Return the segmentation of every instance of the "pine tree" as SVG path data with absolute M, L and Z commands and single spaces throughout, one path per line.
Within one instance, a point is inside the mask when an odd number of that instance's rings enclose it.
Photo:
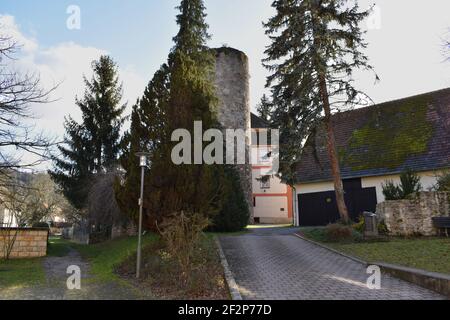
M 273 105 L 270 101 L 269 96 L 268 98 L 266 94 L 265 93 L 261 99 L 261 102 L 258 104 L 257 109 L 258 114 L 260 118 L 268 122 L 270 122 L 271 115 L 273 107 Z
M 357 4 L 347 0 L 276 0 L 272 5 L 278 13 L 265 24 L 266 32 L 273 42 L 265 52 L 268 57 L 264 60 L 266 67 L 272 72 L 267 81 L 272 90 L 272 98 L 275 108 L 272 114 L 272 121 L 275 126 L 280 128 L 280 142 L 283 146 L 280 157 L 280 174 L 285 182 L 294 183 L 293 177 L 296 162 L 300 159 L 301 151 L 299 143 L 308 137 L 321 122 L 326 126 L 327 146 L 331 167 L 339 212 L 344 223 L 349 221 L 348 211 L 344 199 L 344 192 L 331 118 L 333 110 L 339 110 L 363 103 L 366 97 L 353 86 L 353 72 L 357 69 L 371 70 L 368 59 L 362 52 L 366 45 L 359 24 L 368 16 L 369 11 L 360 12 Z
M 113 60 L 108 56 L 101 56 L 99 60 L 92 63 L 94 75 L 90 81 L 85 78 L 85 83 L 86 89 L 83 99 L 77 99 L 76 103 L 82 112 L 83 122 L 83 126 L 90 136 L 94 147 L 95 165 L 96 172 L 104 172 L 109 170 L 112 166 L 116 165 L 119 152 L 120 136 L 120 131 L 125 119 L 122 115 L 127 105 L 121 105 L 122 95 L 122 86 L 119 82 L 117 66 Z
M 64 126 L 66 131 L 66 135 L 64 141 L 66 146 L 57 146 L 63 158 L 53 158 L 54 164 L 54 171 L 49 171 L 50 176 L 61 189 L 63 194 L 68 200 L 72 206 L 79 210 L 83 209 L 86 205 L 90 182 L 95 168 L 93 155 L 94 154 L 90 138 L 84 128 L 77 123 L 70 117 L 66 118 Z
M 122 87 L 119 83 L 117 67 L 113 60 L 107 56 L 101 56 L 99 60 L 92 63 L 94 74 L 90 82 L 85 76 L 85 92 L 82 99 L 76 99 L 76 103 L 82 113 L 82 123 L 78 123 L 70 117 L 66 119 L 65 124 L 66 134 L 64 144 L 58 147 L 61 154 L 61 158 L 54 157 L 55 170 L 49 172 L 52 178 L 62 189 L 64 194 L 75 208 L 80 209 L 85 208 L 91 180 L 94 174 L 107 172 L 117 165 L 120 143 L 120 132 L 124 119 L 122 115 L 126 106 L 121 104 L 122 94 Z

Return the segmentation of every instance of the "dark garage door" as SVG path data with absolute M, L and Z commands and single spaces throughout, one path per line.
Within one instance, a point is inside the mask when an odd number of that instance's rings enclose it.
M 322 192 L 298 195 L 299 217 L 299 222 L 301 226 L 323 226 L 338 221 L 340 218 L 336 203 L 335 191 L 329 192 Z M 357 221 L 359 216 L 365 211 L 375 212 L 377 201 L 376 192 L 375 188 L 351 188 L 345 191 L 345 199 L 349 212 L 350 216 L 353 221 Z

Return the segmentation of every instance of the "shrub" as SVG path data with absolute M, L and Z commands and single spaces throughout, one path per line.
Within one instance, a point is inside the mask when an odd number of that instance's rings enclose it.
M 400 200 L 410 198 L 414 194 L 418 193 L 422 190 L 422 186 L 420 182 L 420 178 L 417 174 L 410 170 L 408 170 L 403 172 L 400 176 L 400 184 L 396 185 L 390 180 L 382 184 L 382 190 L 386 200 Z
M 422 186 L 420 182 L 420 177 L 414 172 L 410 170 L 407 170 L 400 175 L 400 188 L 402 197 L 405 198 L 413 194 L 415 194 L 421 191 L 422 190 Z
M 358 222 L 353 224 L 352 227 L 356 232 L 363 233 L 365 228 L 365 221 L 363 216 L 360 216 Z
M 365 221 L 363 216 L 360 216 L 359 218 L 359 222 L 352 225 L 353 230 L 360 234 L 364 234 L 365 228 Z M 380 221 L 377 226 L 378 230 L 378 233 L 381 235 L 388 235 L 389 232 L 387 226 L 384 221 Z
M 184 276 L 186 281 L 187 281 L 190 274 L 191 264 L 195 251 L 198 245 L 204 229 L 207 228 L 210 222 L 208 218 L 196 213 L 188 214 L 182 211 L 165 218 L 160 226 L 160 234 L 167 251 L 178 264 L 182 271 L 182 276 Z
M 378 231 L 380 235 L 388 235 L 389 231 L 385 222 L 384 221 L 380 221 L 378 224 L 377 229 L 378 227 Z
M 50 227 L 48 223 L 44 222 L 39 222 L 35 223 L 31 226 L 34 228 L 50 229 Z
M 389 180 L 382 184 L 382 191 L 384 196 L 386 200 L 397 200 L 401 199 L 401 192 L 400 188 L 393 183 L 393 181 Z
M 341 223 L 337 223 L 335 224 L 331 224 L 326 227 L 325 232 L 325 236 L 328 242 L 344 242 L 359 241 L 362 237 L 360 233 L 354 230 L 351 226 L 342 224 Z
M 228 178 L 228 183 L 224 191 L 227 195 L 223 204 L 221 211 L 212 218 L 213 222 L 210 230 L 217 232 L 233 232 L 242 231 L 248 224 L 250 215 L 247 201 L 246 201 L 237 170 L 230 166 L 225 167 L 225 173 Z
M 450 192 L 450 171 L 448 171 L 437 175 L 437 182 L 434 188 L 436 191 L 449 192 Z

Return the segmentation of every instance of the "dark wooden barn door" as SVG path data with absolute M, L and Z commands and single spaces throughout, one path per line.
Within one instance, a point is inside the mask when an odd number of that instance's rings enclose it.
M 333 190 L 328 192 L 318 192 L 298 195 L 299 222 L 301 226 L 324 226 L 330 223 L 337 222 L 340 218 L 336 202 L 336 198 Z M 361 183 L 361 179 L 353 179 L 349 180 L 344 180 L 345 199 L 349 212 L 350 216 L 353 221 L 357 221 L 360 215 L 365 211 L 375 212 L 377 201 L 376 192 L 376 188 L 362 188 Z

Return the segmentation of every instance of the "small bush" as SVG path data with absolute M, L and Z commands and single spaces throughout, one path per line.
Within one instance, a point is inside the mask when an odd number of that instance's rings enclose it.
M 44 222 L 37 222 L 39 223 L 34 223 L 32 226 L 32 228 L 39 228 L 46 229 L 50 229 L 50 227 L 48 223 Z
M 212 225 L 209 230 L 216 232 L 236 232 L 241 231 L 248 225 L 250 214 L 247 201 L 246 201 L 239 176 L 235 168 L 228 166 L 225 169 L 225 173 L 228 178 L 227 184 L 225 187 L 225 191 L 227 195 L 220 212 L 213 217 Z
M 400 185 L 402 196 L 405 198 L 409 196 L 417 193 L 421 191 L 422 190 L 422 186 L 420 182 L 420 177 L 414 172 L 410 170 L 407 170 L 400 175 L 400 181 L 401 181 Z
M 207 228 L 210 222 L 209 219 L 199 214 L 194 213 L 189 215 L 182 211 L 166 218 L 161 225 L 161 237 L 165 245 L 167 251 L 173 259 L 177 261 L 187 281 L 190 274 L 191 266 L 195 251 L 198 247 L 204 229 Z
M 380 235 L 388 235 L 389 232 L 387 226 L 384 221 L 380 221 L 378 224 L 378 231 Z
M 386 200 L 395 200 L 410 199 L 415 194 L 422 190 L 422 186 L 420 182 L 420 177 L 414 172 L 410 170 L 407 170 L 400 175 L 400 184 L 396 185 L 390 180 L 385 182 L 382 186 L 382 190 Z
M 365 221 L 363 216 L 360 216 L 359 218 L 359 222 L 353 224 L 352 227 L 356 232 L 363 233 L 365 228 Z
M 382 191 L 384 196 L 386 200 L 390 201 L 393 200 L 397 200 L 401 199 L 401 192 L 400 188 L 393 183 L 393 181 L 389 180 L 382 184 Z
M 363 238 L 362 237 L 360 233 L 354 230 L 351 226 L 338 223 L 334 224 L 331 224 L 327 226 L 325 230 L 325 234 L 327 241 L 332 242 L 347 242 L 358 241 Z
M 437 191 L 446 192 L 450 192 L 450 171 L 448 171 L 441 174 L 437 175 L 437 182 L 434 188 Z

